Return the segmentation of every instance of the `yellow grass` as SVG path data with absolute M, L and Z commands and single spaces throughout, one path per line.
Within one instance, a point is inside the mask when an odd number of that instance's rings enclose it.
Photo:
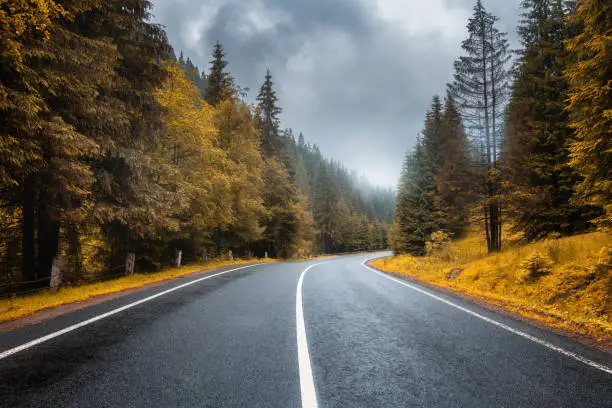
M 406 255 L 375 260 L 372 265 L 382 270 L 402 275 L 408 275 L 429 283 L 463 293 L 503 307 L 509 310 L 556 327 L 591 336 L 599 340 L 611 341 L 612 337 L 612 275 L 609 255 L 612 244 L 612 235 L 601 233 L 592 233 L 557 239 L 551 239 L 530 244 L 510 247 L 498 254 L 488 255 L 482 234 L 473 232 L 466 238 L 452 243 L 448 253 L 419 258 Z M 550 273 L 535 279 L 525 279 L 525 267 L 520 264 L 536 252 L 551 261 Z M 458 267 L 463 270 L 454 280 L 448 277 L 449 271 Z
M 51 293 L 47 291 L 28 296 L 0 300 L 0 322 L 17 319 L 31 314 L 41 310 L 86 300 L 98 296 L 118 292 L 123 290 L 137 288 L 149 284 L 192 274 L 196 272 L 209 270 L 226 266 L 235 266 L 247 264 L 254 261 L 240 260 L 229 261 L 225 260 L 217 260 L 205 264 L 191 265 L 165 270 L 157 273 L 145 274 L 136 274 L 108 281 L 77 286 L 62 287 L 57 293 Z M 274 262 L 270 259 L 263 259 L 258 262 Z

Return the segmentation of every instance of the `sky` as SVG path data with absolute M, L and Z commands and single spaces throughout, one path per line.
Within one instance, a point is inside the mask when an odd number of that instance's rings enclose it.
M 476 0 L 153 0 L 153 21 L 165 26 L 169 39 L 177 54 L 181 51 L 202 69 L 207 69 L 213 44 L 218 41 L 223 44 L 229 63 L 228 69 L 241 87 L 250 87 L 249 100 L 256 98 L 267 68 L 271 70 L 282 109 L 282 128 L 292 128 L 296 135 L 302 132 L 307 142 L 317 144 L 326 157 L 336 159 L 377 185 L 395 188 L 406 151 L 412 147 L 422 127 L 426 111 L 434 94 L 444 95 L 446 83 L 452 79 L 454 60 L 461 54 L 460 43 L 467 35 L 466 24 Z M 516 48 L 516 26 L 519 19 L 519 0 L 482 0 L 485 7 L 500 18 L 499 28 L 508 33 L 512 44 Z

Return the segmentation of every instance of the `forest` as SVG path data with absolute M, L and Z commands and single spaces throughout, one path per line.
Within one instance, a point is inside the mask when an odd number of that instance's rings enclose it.
M 487 11 L 478 0 L 467 25 L 468 36 L 461 44 L 463 54 L 454 63 L 454 75 L 448 84 L 445 97 L 434 96 L 425 118 L 424 127 L 414 148 L 407 153 L 398 189 L 395 221 L 390 231 L 390 244 L 396 254 L 424 255 L 437 243 L 453 238 L 462 238 L 474 224 L 481 228 L 489 253 L 502 250 L 502 236 L 517 236 L 525 242 L 568 236 L 598 229 L 609 232 L 612 227 L 612 33 L 612 3 L 598 0 L 525 0 L 521 2 L 522 16 L 518 29 L 520 48 L 512 51 L 506 33 L 500 31 L 498 18 Z
M 173 263 L 179 249 L 185 262 L 222 256 L 291 258 L 317 254 L 383 249 L 387 247 L 387 230 L 394 217 L 395 192 L 366 184 L 340 163 L 324 157 L 317 146 L 306 142 L 305 136 L 281 125 L 281 103 L 277 97 L 271 72 L 261 73 L 262 84 L 256 98 L 250 102 L 246 90 L 232 77 L 230 60 L 220 43 L 213 44 L 209 68 L 203 70 L 181 55 L 177 58 L 162 27 L 150 21 L 151 2 L 143 0 L 11 0 L 0 5 L 0 57 L 2 61 L 0 89 L 0 282 L 25 281 L 47 285 L 53 263 L 61 262 L 65 282 L 75 282 L 123 273 L 127 254 L 134 254 L 137 271 L 153 271 Z

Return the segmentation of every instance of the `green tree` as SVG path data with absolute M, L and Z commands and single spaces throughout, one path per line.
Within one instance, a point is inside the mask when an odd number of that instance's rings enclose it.
M 271 72 L 267 69 L 265 80 L 261 87 L 257 100 L 257 121 L 258 127 L 261 131 L 262 147 L 263 154 L 267 157 L 274 156 L 279 156 L 282 150 L 282 140 L 279 133 L 279 127 L 280 123 L 279 116 L 282 110 L 278 105 L 278 100 L 273 85 Z
M 575 198 L 576 202 L 605 208 L 605 213 L 595 221 L 600 227 L 608 230 L 612 229 L 612 65 L 610 61 L 612 57 L 612 6 L 610 2 L 595 0 L 579 0 L 577 12 L 573 17 L 573 23 L 583 25 L 584 29 L 567 43 L 568 50 L 572 55 L 571 61 L 566 71 L 566 76 L 570 85 L 568 110 L 570 115 L 570 125 L 575 133 L 570 145 L 570 166 L 582 176 L 583 180 L 578 184 Z
M 523 48 L 519 53 L 520 58 L 508 112 L 508 125 L 506 131 L 504 154 L 509 193 L 508 200 L 514 228 L 525 233 L 526 238 L 530 240 L 541 238 L 551 233 L 571 234 L 584 228 L 589 213 L 585 207 L 573 205 L 570 201 L 579 178 L 568 164 L 568 141 L 571 135 L 568 118 L 564 108 L 568 90 L 567 80 L 563 75 L 567 60 L 567 51 L 564 45 L 569 29 L 561 0 L 526 0 L 521 4 L 524 10 L 522 22 L 519 31 Z
M 498 146 L 501 141 L 501 119 L 505 96 L 505 91 L 508 87 L 506 66 L 510 57 L 508 53 L 509 46 L 505 33 L 500 32 L 496 26 L 497 18 L 486 11 L 481 0 L 477 0 L 472 17 L 468 21 L 469 38 L 463 41 L 462 47 L 466 55 L 460 57 L 455 63 L 454 81 L 450 88 L 462 115 L 463 122 L 478 146 L 482 146 L 482 160 L 479 164 L 481 168 L 483 189 L 482 200 L 487 244 L 489 251 L 499 251 L 501 247 L 501 233 L 502 229 L 498 163 Z
M 216 106 L 224 100 L 235 96 L 234 81 L 230 74 L 226 70 L 228 63 L 225 59 L 226 55 L 221 44 L 217 41 L 215 45 L 210 63 L 210 70 L 207 78 L 205 96 L 206 101 L 212 106 Z
M 437 229 L 437 224 L 435 218 L 435 204 L 434 197 L 431 193 L 432 180 L 435 176 L 432 172 L 432 167 L 429 165 L 423 140 L 418 138 L 415 149 L 407 154 L 398 188 L 397 203 L 395 213 L 395 220 L 390 243 L 395 254 L 408 253 L 415 255 L 423 255 L 425 251 L 425 244 L 428 240 L 431 233 Z
M 445 100 L 444 108 L 441 119 L 441 132 L 442 146 L 440 151 L 441 159 L 441 168 L 437 169 L 436 180 L 438 195 L 437 206 L 442 220 L 438 229 L 446 231 L 454 237 L 459 237 L 464 233 L 468 225 L 470 207 L 473 197 L 474 176 L 472 172 L 472 163 L 470 158 L 468 142 L 458 109 L 452 95 L 448 93 Z
M 338 220 L 338 197 L 331 173 L 327 165 L 322 162 L 319 167 L 316 175 L 314 187 L 313 201 L 312 205 L 314 222 L 317 233 L 317 239 L 320 247 L 323 253 L 328 253 L 334 251 L 338 235 L 338 230 L 337 226 Z

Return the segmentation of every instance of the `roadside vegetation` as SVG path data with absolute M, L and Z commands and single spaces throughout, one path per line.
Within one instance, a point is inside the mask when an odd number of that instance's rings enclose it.
M 568 237 L 553 237 L 527 244 L 508 236 L 502 251 L 489 255 L 482 231 L 473 231 L 466 237 L 452 243 L 444 233 L 434 234 L 432 241 L 428 242 L 427 256 L 402 255 L 375 260 L 371 264 L 378 269 L 407 277 L 411 277 L 436 286 L 453 290 L 502 307 L 508 310 L 555 327 L 590 336 L 599 340 L 609 340 L 612 336 L 612 235 L 601 232 L 596 232 Z
M 0 7 L 0 57 L 3 69 L 0 78 L 0 296 L 10 295 L 17 285 L 20 292 L 48 288 L 52 270 L 62 269 L 63 281 L 72 284 L 87 279 L 108 279 L 130 262 L 137 272 L 158 272 L 163 265 L 174 264 L 178 252 L 191 261 L 230 254 L 244 258 L 256 257 L 291 258 L 318 254 L 386 248 L 388 224 L 393 220 L 394 192 L 368 185 L 338 162 L 324 157 L 317 146 L 281 123 L 282 103 L 278 100 L 271 72 L 260 72 L 262 85 L 249 96 L 231 74 L 232 66 L 221 43 L 211 44 L 210 66 L 200 68 L 181 52 L 178 56 L 168 42 L 164 27 L 151 22 L 152 1 L 96 0 L 7 0 Z
M 497 18 L 477 0 L 467 24 L 468 36 L 462 43 L 463 54 L 454 63 L 455 70 L 444 99 L 434 96 L 426 115 L 422 133 L 414 148 L 407 153 L 398 189 L 395 217 L 388 240 L 396 256 L 373 263 L 381 269 L 414 277 L 429 283 L 459 291 L 502 306 L 532 318 L 602 339 L 612 340 L 611 312 L 612 280 L 611 256 L 612 238 L 612 81 L 610 36 L 612 32 L 612 4 L 593 0 L 521 0 L 522 16 L 517 31 L 522 47 L 513 52 Z

